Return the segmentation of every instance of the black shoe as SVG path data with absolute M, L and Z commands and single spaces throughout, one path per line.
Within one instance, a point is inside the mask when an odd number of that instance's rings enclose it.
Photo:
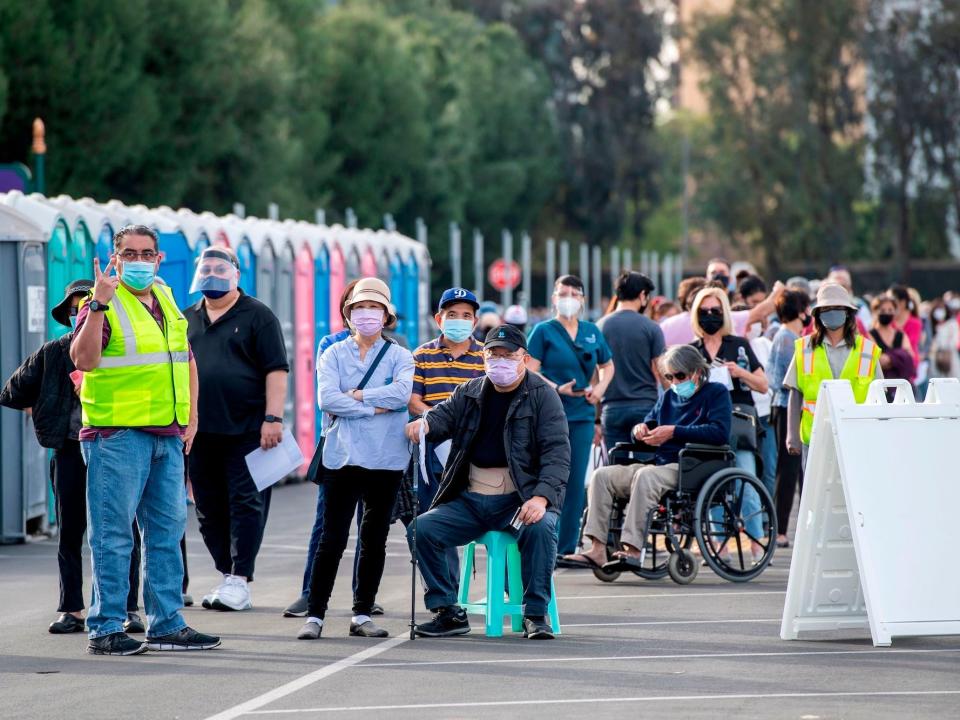
M 385 614 L 384 608 L 380 605 L 376 603 L 373 603 L 370 613 L 371 616 L 381 616 Z
M 67 634 L 77 632 L 83 632 L 85 629 L 85 621 L 69 613 L 62 613 L 59 618 L 48 626 L 48 632 L 52 634 Z
M 470 627 L 466 611 L 457 606 L 449 606 L 437 609 L 432 620 L 427 623 L 416 625 L 414 630 L 416 635 L 424 637 L 447 637 L 466 634 L 470 632 Z
M 282 613 L 283 617 L 306 617 L 308 609 L 308 600 L 306 596 L 301 596 L 287 607 Z
M 555 636 L 551 627 L 544 616 L 528 616 L 523 618 L 524 637 L 528 639 L 554 639 Z
M 93 655 L 117 655 L 124 656 L 141 654 L 147 652 L 147 644 L 131 638 L 121 631 L 89 640 L 87 652 Z
M 375 625 L 370 619 L 360 624 L 351 622 L 349 633 L 352 636 L 379 638 L 388 637 L 388 631 Z
M 124 631 L 129 634 L 139 634 L 145 632 L 145 627 L 138 613 L 134 612 L 128 612 L 126 621 L 123 624 Z
M 146 645 L 150 650 L 159 651 L 206 650 L 218 647 L 221 643 L 221 639 L 216 636 L 212 636 L 200 633 L 187 626 L 178 631 L 159 637 L 147 637 Z

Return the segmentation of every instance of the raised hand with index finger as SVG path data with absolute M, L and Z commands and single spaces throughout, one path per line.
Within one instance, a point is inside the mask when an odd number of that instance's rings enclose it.
M 114 297 L 119 281 L 119 277 L 116 273 L 116 258 L 112 256 L 105 269 L 101 272 L 99 259 L 94 259 L 94 267 L 95 283 L 93 293 L 93 299 L 103 304 L 109 303 Z

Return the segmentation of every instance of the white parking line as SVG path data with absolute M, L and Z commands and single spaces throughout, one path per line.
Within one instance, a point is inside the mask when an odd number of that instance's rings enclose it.
M 436 661 L 413 661 L 372 663 L 355 665 L 355 669 L 363 669 L 392 667 L 471 665 L 479 665 L 549 663 L 581 663 L 601 661 L 642 661 L 755 658 L 764 657 L 794 657 L 860 655 L 925 654 L 956 653 L 960 652 L 960 647 L 954 648 L 920 649 L 871 648 L 860 650 L 830 650 L 749 652 L 745 653 L 702 653 L 584 657 L 557 657 L 553 658 L 535 657 L 518 657 L 499 659 Z
M 583 627 L 656 626 L 665 625 L 705 625 L 728 624 L 759 623 L 781 623 L 783 618 L 775 618 L 771 619 L 735 619 L 713 620 L 689 620 L 667 621 L 631 621 L 596 623 L 581 623 L 579 624 L 567 623 L 562 624 L 562 628 Z
M 312 672 L 247 701 L 209 717 L 205 720 L 233 720 L 243 715 L 251 713 L 268 704 L 300 690 L 336 673 L 389 650 L 407 641 L 409 637 L 393 637 L 374 646 Z
M 614 594 L 604 595 L 558 596 L 557 601 L 593 600 L 608 599 L 643 599 L 666 598 L 670 599 L 704 597 L 760 596 L 767 595 L 785 595 L 787 591 L 741 591 L 719 592 L 668 592 L 637 594 Z
M 373 711 L 392 711 L 422 709 L 437 709 L 552 705 L 605 703 L 680 702 L 712 700 L 743 700 L 839 698 L 890 696 L 949 696 L 960 695 L 960 690 L 930 690 L 928 691 L 879 691 L 776 693 L 692 695 L 678 696 L 642 696 L 611 698 L 598 697 L 565 699 L 464 702 L 454 703 L 430 703 L 399 705 L 324 707 L 315 708 L 272 710 L 259 710 L 249 714 L 286 714 Z

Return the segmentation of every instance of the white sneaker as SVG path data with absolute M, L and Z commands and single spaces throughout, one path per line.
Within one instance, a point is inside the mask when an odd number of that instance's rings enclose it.
M 204 609 L 214 609 L 214 601 L 226 585 L 227 579 L 230 575 L 224 575 L 221 584 L 214 588 L 207 594 L 203 596 L 201 604 Z
M 239 611 L 251 609 L 252 605 L 248 583 L 245 578 L 233 575 L 228 575 L 223 584 L 212 601 L 212 606 L 216 609 L 224 611 Z

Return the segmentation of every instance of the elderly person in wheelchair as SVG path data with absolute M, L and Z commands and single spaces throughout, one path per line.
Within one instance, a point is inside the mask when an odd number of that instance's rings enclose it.
M 728 442 L 731 431 L 732 406 L 729 393 L 723 385 L 709 382 L 709 367 L 701 353 L 690 345 L 678 345 L 667 349 L 660 361 L 661 374 L 670 384 L 670 390 L 663 395 L 642 423 L 633 427 L 632 434 L 637 441 L 656 449 L 650 464 L 610 465 L 596 470 L 591 479 L 584 535 L 591 540 L 591 547 L 580 554 L 568 555 L 565 559 L 589 568 L 600 569 L 607 561 L 606 541 L 615 500 L 630 498 L 625 509 L 621 539 L 622 549 L 614 553 L 615 561 L 631 566 L 642 566 L 648 517 L 667 491 L 677 489 L 679 481 L 679 454 L 687 443 L 721 446 Z

